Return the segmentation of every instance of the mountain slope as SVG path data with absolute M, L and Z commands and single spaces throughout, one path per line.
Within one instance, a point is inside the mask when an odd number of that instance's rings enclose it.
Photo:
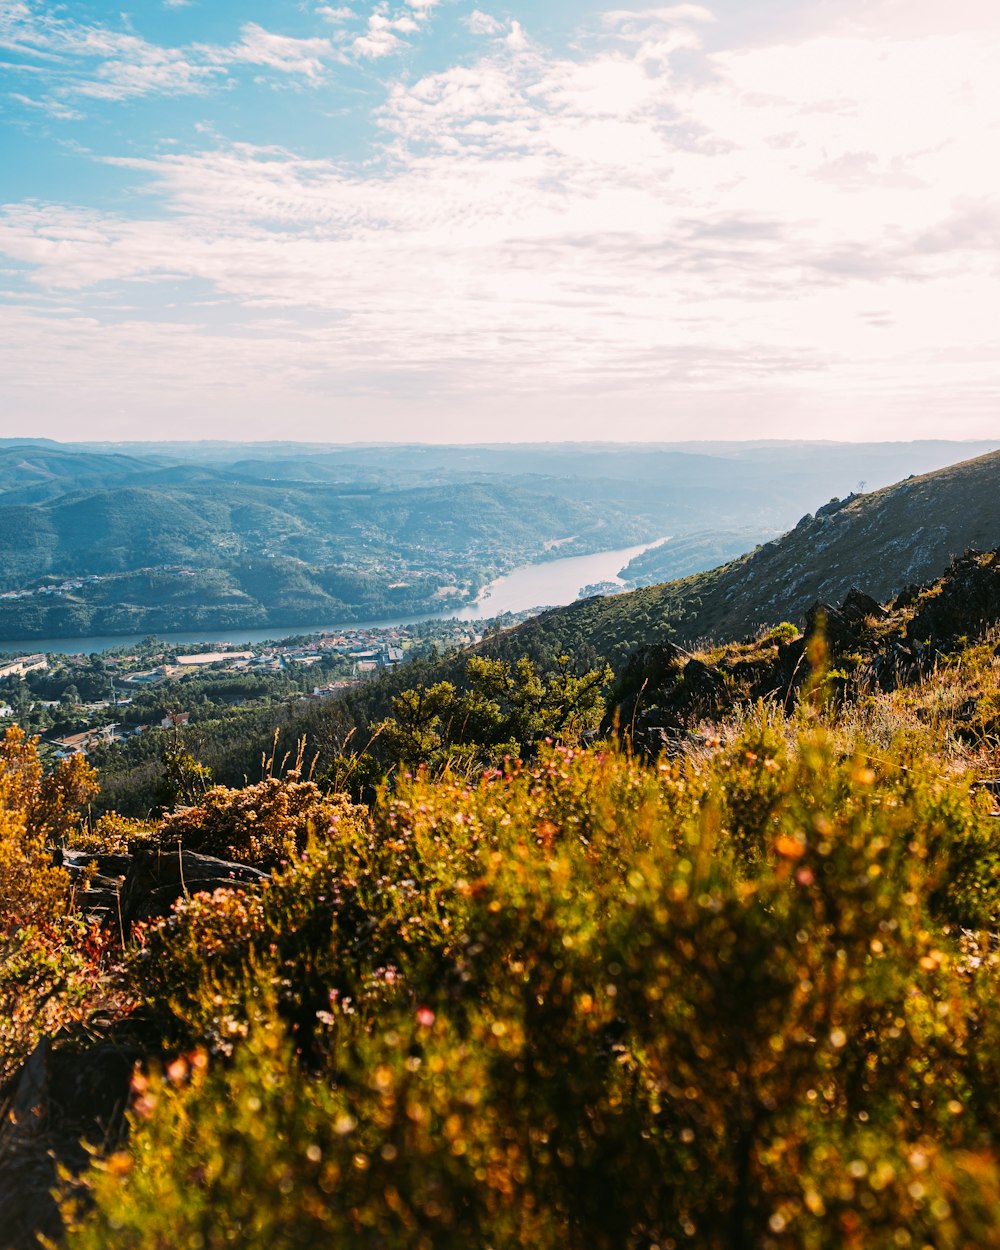
M 501 480 L 422 488 L 365 490 L 305 484 L 216 482 L 210 487 L 131 485 L 70 493 L 48 503 L 0 505 L 0 641 L 175 630 L 277 627 L 433 612 L 469 601 L 493 577 L 515 564 L 543 556 L 548 540 L 574 534 L 577 550 L 612 548 L 652 537 L 651 523 L 616 505 L 531 491 Z
M 41 503 L 55 499 L 71 491 L 111 489 L 128 480 L 137 480 L 157 470 L 160 464 L 153 457 L 104 453 L 91 453 L 73 450 L 54 444 L 23 444 L 0 441 L 0 505 Z
M 754 642 L 728 643 L 694 655 L 666 641 L 640 645 L 628 658 L 613 689 L 602 732 L 625 732 L 634 748 L 652 756 L 678 747 L 703 725 L 763 700 L 790 708 L 804 690 L 817 681 L 843 705 L 854 705 L 878 691 L 891 692 L 933 679 L 934 698 L 922 711 L 939 723 L 950 720 L 950 732 L 968 742 L 995 740 L 1000 723 L 1000 703 L 996 700 L 995 649 L 1000 611 L 1000 546 L 993 552 L 963 554 L 951 563 L 941 579 L 922 587 L 909 587 L 884 606 L 858 590 L 851 590 L 841 605 L 824 604 L 811 609 L 801 635 L 786 623 L 763 633 Z M 814 653 L 811 642 L 821 636 L 824 644 Z M 820 660 L 821 674 L 813 670 L 813 655 Z
M 600 657 L 619 667 L 635 644 L 665 635 L 686 644 L 705 638 L 732 640 L 788 619 L 798 622 L 817 599 L 839 603 L 853 586 L 883 602 L 911 583 L 932 580 L 943 572 L 952 557 L 971 547 L 986 551 L 1000 545 L 1000 453 L 995 452 L 870 493 L 825 505 L 780 538 L 740 559 L 706 573 L 606 599 L 596 598 L 549 612 L 522 625 L 493 644 L 506 656 L 548 657 L 563 651 L 589 659 Z

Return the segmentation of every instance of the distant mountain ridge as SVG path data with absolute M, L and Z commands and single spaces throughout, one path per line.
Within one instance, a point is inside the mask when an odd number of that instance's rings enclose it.
M 290 627 L 435 613 L 474 601 L 482 586 L 519 564 L 624 547 L 670 534 L 672 539 L 631 567 L 625 577 L 637 586 L 703 570 L 780 532 L 824 495 L 939 464 L 965 444 L 941 442 L 892 444 L 737 443 L 714 446 L 601 444 L 451 446 L 145 445 L 92 446 L 0 439 L 0 641 L 200 629 Z
M 968 548 L 991 550 L 1000 545 L 1000 451 L 991 453 L 866 494 L 822 506 L 781 537 L 718 569 L 606 599 L 596 598 L 543 614 L 505 635 L 495 645 L 506 655 L 544 656 L 562 651 L 607 660 L 617 669 L 634 646 L 661 636 L 689 645 L 704 640 L 729 641 L 788 620 L 800 623 L 811 605 L 820 600 L 839 604 L 854 587 L 883 602 L 913 583 L 930 581 L 942 574 L 952 558 Z

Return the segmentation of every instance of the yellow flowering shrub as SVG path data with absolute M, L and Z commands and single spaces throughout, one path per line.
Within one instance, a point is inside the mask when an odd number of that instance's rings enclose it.
M 84 934 L 75 919 L 69 916 L 71 902 L 68 875 L 53 863 L 53 848 L 73 835 L 80 822 L 80 809 L 95 792 L 94 772 L 81 757 L 70 757 L 46 775 L 38 758 L 37 741 L 13 726 L 0 737 L 0 1084 L 40 1039 L 64 1021 L 79 997 L 85 959 L 82 952 Z
M 239 790 L 220 785 L 208 790 L 196 805 L 180 808 L 165 817 L 161 824 L 161 842 L 230 860 L 272 867 L 289 860 L 302 850 L 310 834 L 322 835 L 343 818 L 350 816 L 356 810 L 345 796 L 327 796 L 314 782 L 271 776 Z
M 998 963 L 985 944 L 973 956 L 961 928 L 993 923 L 999 895 L 993 820 L 962 774 L 940 768 L 929 746 L 870 749 L 862 737 L 809 712 L 784 723 L 761 712 L 697 754 L 647 767 L 614 751 L 545 747 L 531 764 L 489 770 L 478 777 L 405 778 L 366 821 L 350 814 L 304 842 L 257 895 L 228 891 L 187 901 L 151 930 L 131 966 L 134 988 L 177 1043 L 199 1057 L 180 1076 L 144 1077 L 129 1147 L 91 1175 L 92 1208 L 74 1216 L 71 1249 L 228 1246 L 512 1250 L 649 1250 L 649 1246 L 810 1250 L 874 1246 L 999 1247 L 1000 1024 L 996 1022 Z

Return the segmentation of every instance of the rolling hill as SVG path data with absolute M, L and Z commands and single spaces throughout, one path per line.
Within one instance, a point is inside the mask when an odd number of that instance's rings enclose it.
M 472 600 L 484 584 L 515 564 L 543 557 L 546 541 L 574 534 L 578 551 L 613 548 L 655 537 L 651 522 L 619 506 L 533 490 L 501 480 L 416 488 L 372 488 L 296 483 L 151 484 L 148 475 L 137 485 L 128 480 L 94 490 L 78 490 L 44 502 L 0 505 L 0 641 L 193 629 L 285 626 L 433 612 Z
M 0 440 L 0 641 L 186 629 L 282 626 L 436 612 L 470 602 L 490 579 L 522 563 L 621 547 L 671 534 L 670 542 L 642 557 L 625 575 L 634 586 L 697 573 L 780 532 L 829 491 L 943 464 L 967 445 L 957 443 L 833 444 L 810 442 L 679 445 L 578 444 L 465 446 L 143 445 L 62 445 L 40 440 Z M 909 532 L 923 523 L 918 545 L 940 554 L 951 519 L 924 525 L 918 500 Z M 815 539 L 822 547 L 854 506 L 805 526 L 806 551 Z M 684 589 L 667 592 L 667 614 L 675 627 L 699 615 Z M 699 630 L 728 627 L 717 604 Z M 748 609 L 737 593 L 731 605 L 737 614 Z M 715 583 L 693 583 L 696 598 Z

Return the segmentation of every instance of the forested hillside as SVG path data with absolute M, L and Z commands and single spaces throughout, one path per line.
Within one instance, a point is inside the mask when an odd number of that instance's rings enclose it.
M 303 626 L 440 610 L 471 602 L 491 579 L 523 562 L 618 548 L 670 535 L 670 541 L 625 572 L 631 583 L 644 585 L 710 567 L 775 535 L 831 490 L 843 495 L 864 478 L 871 486 L 963 455 L 963 444 L 721 444 L 717 449 L 559 444 L 541 447 L 323 447 L 168 444 L 95 447 L 0 439 L 0 641 L 189 630 Z
M 45 504 L 0 504 L 0 588 L 19 595 L 0 600 L 0 639 L 263 625 L 294 625 L 320 620 L 341 621 L 394 612 L 432 611 L 469 602 L 492 577 L 520 562 L 543 556 L 546 541 L 571 535 L 578 549 L 613 547 L 656 537 L 648 521 L 620 509 L 493 483 L 394 490 L 214 484 L 209 487 L 114 487 L 95 492 L 76 492 Z
M 731 640 L 786 621 L 801 622 L 807 609 L 819 599 L 839 604 L 853 586 L 882 601 L 909 585 L 939 577 L 952 557 L 970 547 L 988 551 L 1000 544 L 1000 453 L 992 453 L 879 490 L 830 502 L 804 517 L 794 529 L 745 556 L 710 572 L 609 598 L 596 598 L 545 613 L 497 641 L 495 650 L 508 658 L 525 654 L 539 659 L 565 652 L 620 665 L 638 643 L 662 638 L 689 645 L 702 639 Z

